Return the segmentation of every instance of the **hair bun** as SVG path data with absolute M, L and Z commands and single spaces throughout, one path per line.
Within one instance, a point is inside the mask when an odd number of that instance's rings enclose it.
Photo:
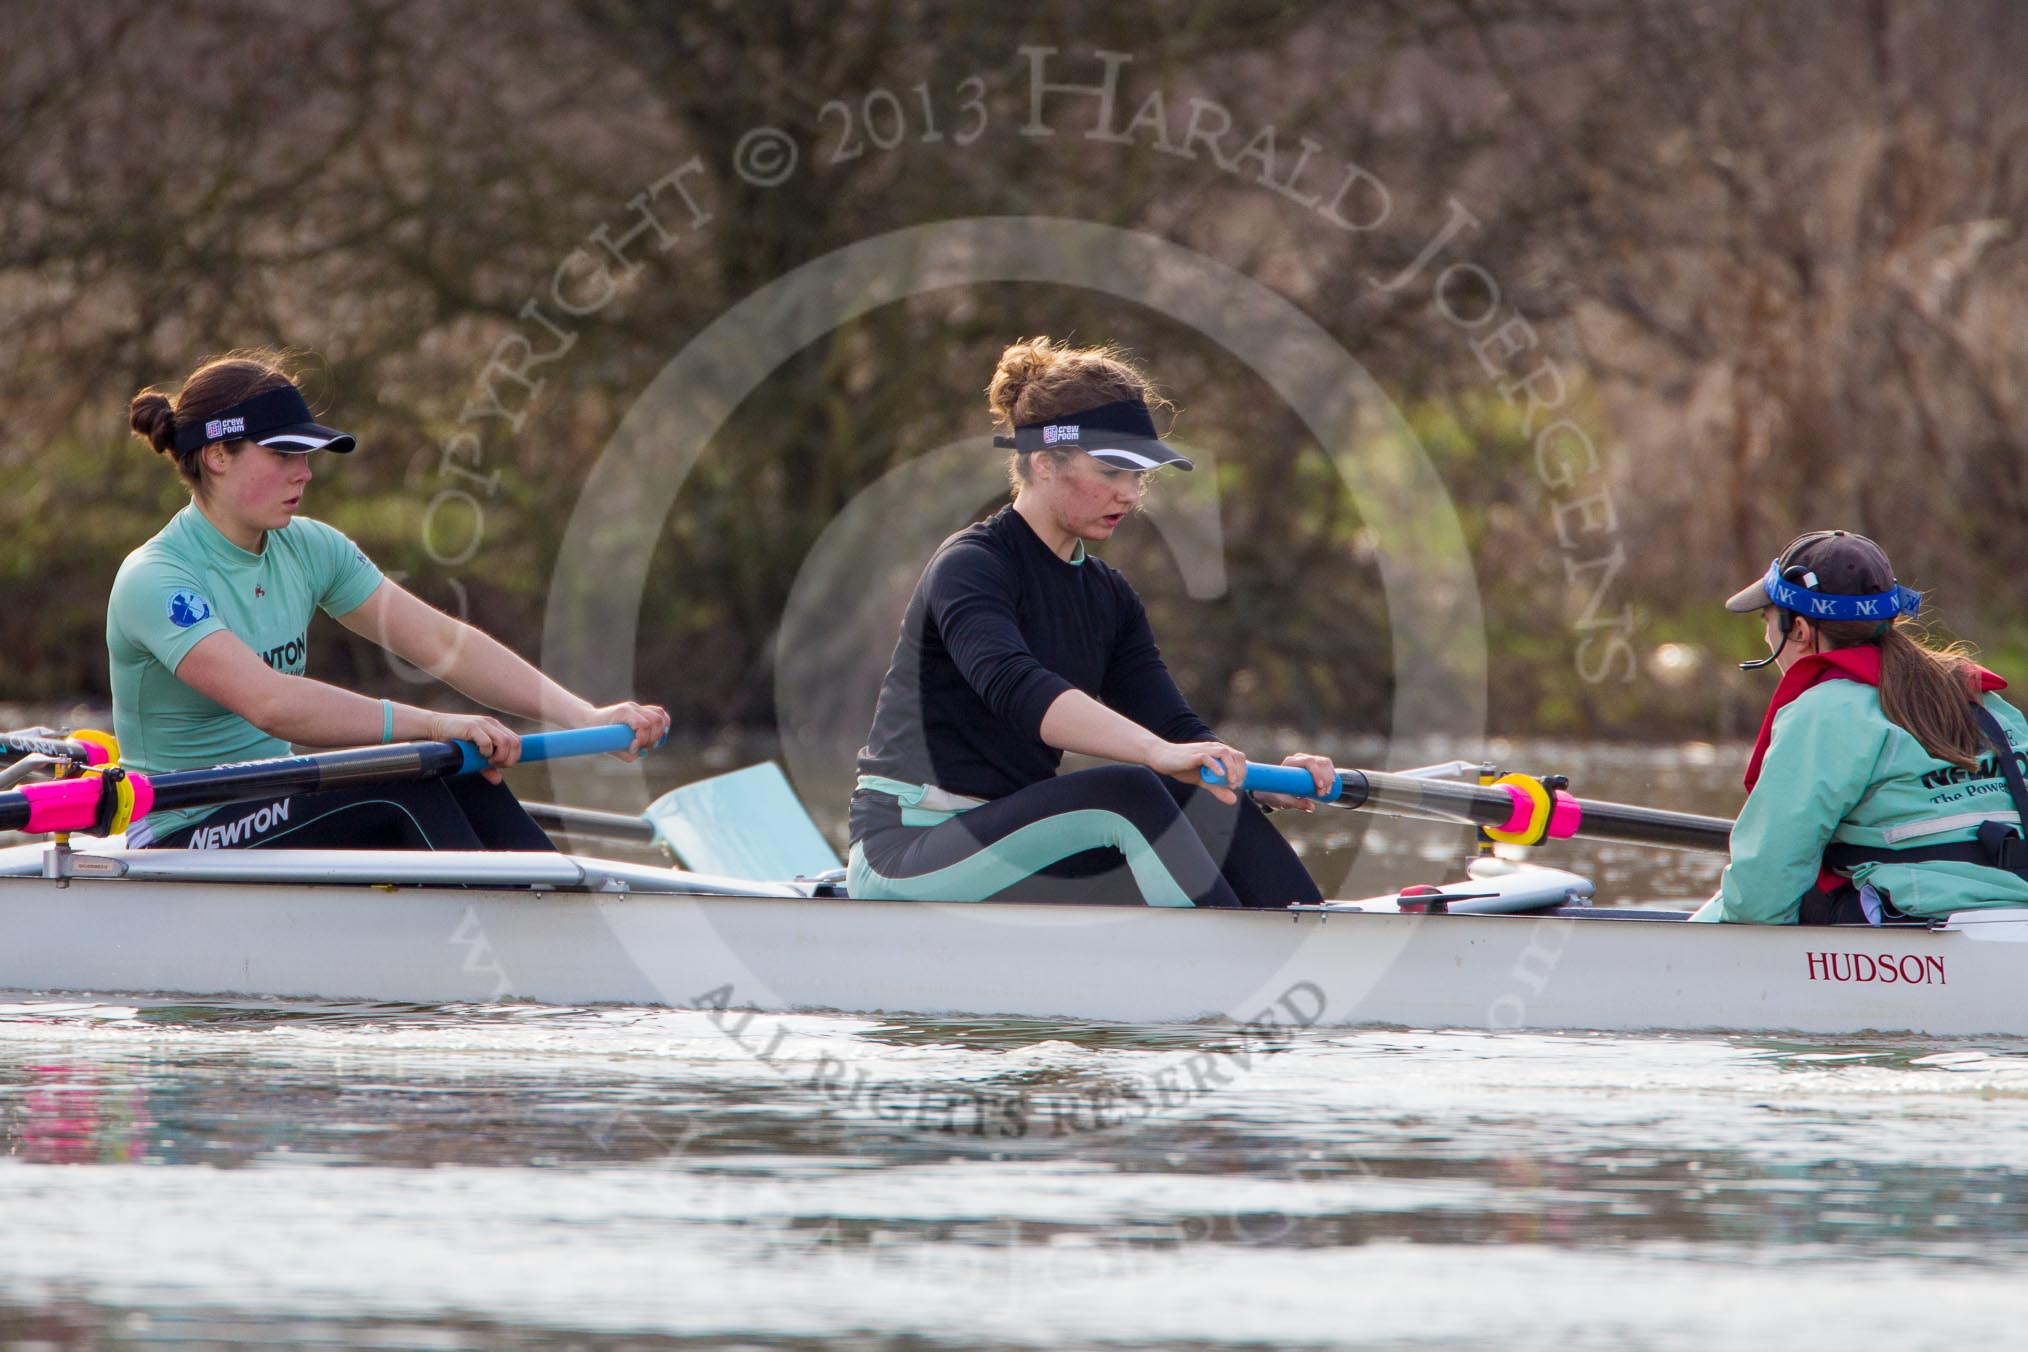
M 1140 399 L 1153 409 L 1173 410 L 1173 405 L 1156 391 L 1137 363 L 1122 348 L 1109 344 L 1074 348 L 1040 336 L 1016 341 L 1003 350 L 987 392 L 989 404 L 998 419 L 1016 427 L 1123 400 Z
M 1022 395 L 1042 379 L 1061 360 L 1060 350 L 1045 335 L 1021 340 L 1008 346 L 1002 353 L 988 389 L 989 407 L 1010 427 L 1014 426 Z
M 148 390 L 136 395 L 130 405 L 130 427 L 134 435 L 148 445 L 154 452 L 173 456 L 175 448 L 175 415 L 169 399 L 158 391 Z

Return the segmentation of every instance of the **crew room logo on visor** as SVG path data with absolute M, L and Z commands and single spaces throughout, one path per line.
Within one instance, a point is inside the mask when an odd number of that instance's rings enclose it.
M 1045 425 L 1042 429 L 1042 437 L 1045 444 L 1052 445 L 1062 442 L 1076 442 L 1080 440 L 1080 425 L 1071 424 L 1069 425 Z
M 233 436 L 244 435 L 246 424 L 244 417 L 208 420 L 205 425 L 205 435 L 208 441 Z

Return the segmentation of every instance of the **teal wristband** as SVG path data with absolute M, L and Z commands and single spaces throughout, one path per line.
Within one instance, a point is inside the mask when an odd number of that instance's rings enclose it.
M 390 699 L 381 699 L 383 714 L 383 726 L 380 740 L 382 745 L 390 744 L 393 738 L 394 718 L 394 707 Z

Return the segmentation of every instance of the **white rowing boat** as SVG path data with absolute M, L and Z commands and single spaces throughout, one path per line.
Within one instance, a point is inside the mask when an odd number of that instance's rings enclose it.
M 1018 1016 L 1165 1023 L 1218 1019 L 1289 1024 L 1560 1029 L 1787 1030 L 1815 1033 L 2023 1034 L 2028 1024 L 2022 989 L 2028 911 L 1967 911 L 1931 927 L 1864 929 L 1690 925 L 1679 914 L 1568 906 L 1516 914 L 1404 914 L 1395 899 L 1276 912 L 994 903 L 948 904 L 860 901 L 820 895 L 810 882 L 761 884 L 567 854 L 435 854 L 370 851 L 130 851 L 93 843 L 69 855 L 47 844 L 0 850 L 0 988 L 40 992 L 268 996 L 436 1003 L 504 1000 L 919 1015 Z

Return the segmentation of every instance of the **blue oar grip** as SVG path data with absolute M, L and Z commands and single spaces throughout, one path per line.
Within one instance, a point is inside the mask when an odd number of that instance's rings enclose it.
M 1245 789 L 1252 791 L 1262 791 L 1315 799 L 1324 802 L 1336 802 L 1343 790 L 1343 775 L 1335 776 L 1327 793 L 1317 793 L 1314 779 L 1309 770 L 1296 766 L 1251 764 L 1246 768 Z M 1200 777 L 1206 784 L 1219 785 L 1225 784 L 1225 775 L 1207 765 L 1200 768 Z
M 520 762 L 527 763 L 628 750 L 634 743 L 634 730 L 623 723 L 605 726 L 529 734 L 522 738 Z M 458 774 L 468 774 L 486 768 L 489 762 L 472 742 L 460 740 L 455 743 L 460 749 L 463 757 Z

